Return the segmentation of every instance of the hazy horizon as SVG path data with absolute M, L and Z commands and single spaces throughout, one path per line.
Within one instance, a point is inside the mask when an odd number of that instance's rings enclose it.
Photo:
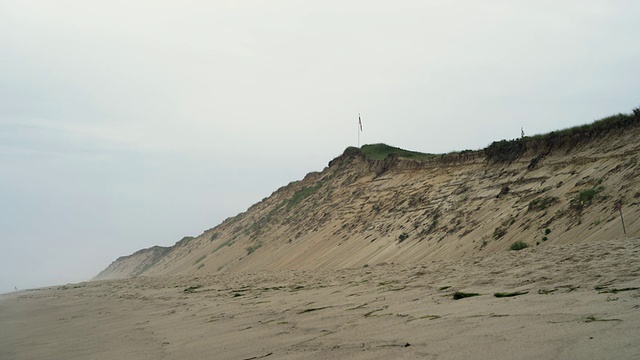
M 640 84 L 634 76 L 640 57 L 638 46 L 640 4 L 629 1 L 508 2 L 358 1 L 198 2 L 116 1 L 105 3 L 0 0 L 0 241 L 0 292 L 89 280 L 118 257 L 155 245 L 170 246 L 185 236 L 196 236 L 311 171 L 321 170 L 347 147 L 357 145 L 358 112 L 362 117 L 361 143 L 384 143 L 410 150 L 433 153 L 482 148 L 495 140 L 517 138 L 522 126 L 528 136 L 583 124 L 640 106 Z

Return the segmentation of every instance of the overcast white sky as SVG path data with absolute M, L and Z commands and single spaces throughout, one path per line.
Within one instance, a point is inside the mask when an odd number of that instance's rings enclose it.
M 0 291 L 88 280 L 118 257 L 155 244 L 169 246 L 187 235 L 197 235 L 249 207 L 281 186 L 322 168 L 348 146 L 357 144 L 357 114 L 362 112 L 362 143 L 383 143 L 423 152 L 443 152 L 484 147 L 494 140 L 519 137 L 521 125 L 529 135 L 584 123 L 619 112 L 629 112 L 640 104 L 640 21 L 640 1 L 332 1 L 72 1 L 0 0 Z

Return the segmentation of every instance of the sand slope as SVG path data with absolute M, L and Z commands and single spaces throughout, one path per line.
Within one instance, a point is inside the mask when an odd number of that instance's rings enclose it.
M 640 353 L 640 238 L 621 239 L 564 245 L 552 245 L 519 251 L 506 251 L 483 257 L 474 256 L 407 265 L 383 264 L 342 270 L 285 270 L 272 272 L 190 275 L 99 281 L 2 295 L 0 302 L 0 359 L 301 359 L 384 359 L 395 358 L 418 359 L 579 359 L 592 358 L 639 359 Z M 480 296 L 452 300 L 454 291 L 475 292 Z M 527 292 L 516 297 L 496 298 L 494 292 Z
M 320 173 L 311 173 L 302 180 L 283 187 L 249 209 L 194 238 L 186 237 L 171 248 L 153 247 L 119 259 L 98 275 L 97 280 L 139 276 L 269 271 L 292 269 L 342 269 L 389 262 L 418 264 L 427 261 L 506 252 L 514 241 L 525 241 L 534 247 L 609 239 L 624 235 L 619 215 L 613 206 L 622 199 L 628 236 L 640 236 L 640 126 L 625 130 L 566 145 L 531 145 L 529 152 L 511 162 L 493 163 L 477 152 L 445 156 L 423 161 L 392 158 L 376 161 L 346 154 L 336 159 Z M 580 194 L 591 191 L 596 195 L 589 201 L 580 201 Z

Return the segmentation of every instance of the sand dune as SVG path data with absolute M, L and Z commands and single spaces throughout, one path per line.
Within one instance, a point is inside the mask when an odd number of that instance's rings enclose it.
M 640 236 L 640 142 L 640 120 L 637 125 L 623 131 L 590 137 L 585 134 L 562 141 L 541 142 L 531 138 L 527 153 L 510 162 L 492 162 L 480 151 L 469 153 L 444 155 L 424 160 L 388 157 L 383 160 L 374 160 L 346 151 L 321 172 L 308 174 L 304 179 L 284 186 L 246 211 L 194 237 L 185 237 L 171 247 L 152 247 L 117 259 L 95 278 L 102 280 L 134 277 L 259 271 L 343 269 L 386 263 L 416 264 L 428 261 L 495 254 L 507 251 L 514 241 L 523 241 L 535 247 L 611 239 L 624 235 L 620 217 L 614 206 L 617 201 L 622 201 L 627 233 L 632 237 Z
M 190 359 L 199 358 L 234 359 L 323 359 L 332 358 L 369 359 L 410 358 L 423 359 L 574 359 L 595 358 L 640 359 L 640 238 L 633 238 L 540 247 L 485 256 L 435 261 L 422 264 L 385 264 L 341 270 L 287 270 L 271 272 L 176 276 L 97 281 L 2 295 L 0 302 L 0 359 Z M 458 291 L 480 295 L 456 300 L 452 296 Z M 498 298 L 494 294 L 499 292 L 517 296 Z

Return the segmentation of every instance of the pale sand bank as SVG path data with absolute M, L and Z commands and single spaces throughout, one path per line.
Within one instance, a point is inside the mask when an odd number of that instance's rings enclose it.
M 133 279 L 93 282 L 8 294 L 0 297 L 0 359 L 325 359 L 329 358 L 370 359 L 414 358 L 419 359 L 606 359 L 640 359 L 640 290 L 631 288 L 640 288 L 640 239 L 622 239 L 571 245 L 543 246 L 518 252 L 506 252 L 487 257 L 406 265 L 391 264 L 355 269 L 328 271 L 284 271 L 254 274 L 233 274 Z M 451 294 L 457 291 L 481 293 L 475 297 L 453 300 Z M 516 297 L 496 298 L 494 292 L 529 292 Z M 201 285 L 189 293 L 183 290 Z

